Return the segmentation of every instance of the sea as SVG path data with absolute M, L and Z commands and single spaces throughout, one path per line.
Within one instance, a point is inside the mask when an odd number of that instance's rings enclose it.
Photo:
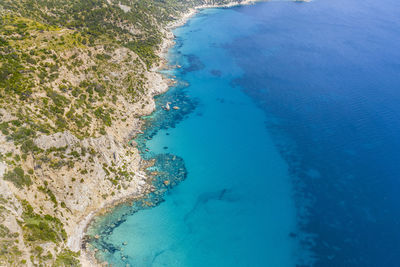
M 178 82 L 167 93 L 156 97 L 157 110 L 146 118 L 145 132 L 135 139 L 144 159 L 155 161 L 148 171 L 154 175 L 153 183 L 155 190 L 140 200 L 117 206 L 111 213 L 98 218 L 89 228 L 87 246 L 96 252 L 97 258 L 114 266 L 228 267 L 345 266 L 400 267 L 400 0 L 316 0 L 311 2 L 269 1 L 252 5 L 202 10 L 181 27 L 174 30 L 176 44 L 167 55 L 170 68 L 161 72 Z

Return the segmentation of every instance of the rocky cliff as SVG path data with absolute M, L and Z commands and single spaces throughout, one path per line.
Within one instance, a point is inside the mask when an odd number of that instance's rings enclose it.
M 140 131 L 142 123 L 140 118 L 154 109 L 153 97 L 167 90 L 169 82 L 154 70 L 162 64 L 160 53 L 168 47 L 173 37 L 166 26 L 199 5 L 221 5 L 235 1 L 167 0 L 163 1 L 137 0 L 114 1 L 110 0 L 70 1 L 44 0 L 2 0 L 0 6 L 0 265 L 13 266 L 78 266 L 80 262 L 80 243 L 85 226 L 92 216 L 102 208 L 116 201 L 129 197 L 139 196 L 149 189 L 148 178 L 143 170 L 149 163 L 142 160 L 136 147 L 128 143 Z

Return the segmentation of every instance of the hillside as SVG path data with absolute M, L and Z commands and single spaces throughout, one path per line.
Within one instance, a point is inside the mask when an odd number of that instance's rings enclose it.
M 167 0 L 126 0 L 122 1 L 102 0 L 74 0 L 68 1 L 46 0 L 0 0 L 0 250 L 0 265 L 13 266 L 79 266 L 80 237 L 89 217 L 107 204 L 128 196 L 138 196 L 148 190 L 151 177 L 147 177 L 144 168 L 149 164 L 140 158 L 137 148 L 127 143 L 140 131 L 142 115 L 151 113 L 154 107 L 153 97 L 167 90 L 169 82 L 154 70 L 161 62 L 160 54 L 163 41 L 172 37 L 166 26 L 191 8 L 206 4 L 225 4 L 233 1 Z

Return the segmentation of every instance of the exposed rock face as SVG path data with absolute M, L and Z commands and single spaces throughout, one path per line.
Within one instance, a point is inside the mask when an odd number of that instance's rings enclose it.
M 40 148 L 44 150 L 46 150 L 52 148 L 57 148 L 73 146 L 79 142 L 79 139 L 73 135 L 68 131 L 64 132 L 59 132 L 49 136 L 43 135 L 40 136 L 34 140 L 35 144 Z
M 28 251 L 22 238 L 24 231 L 16 221 L 21 219 L 22 209 L 19 199 L 26 199 L 32 206 L 37 208 L 45 214 L 58 217 L 64 225 L 68 238 L 66 246 L 73 251 L 79 251 L 85 227 L 94 214 L 111 203 L 124 198 L 140 195 L 148 189 L 146 173 L 142 170 L 143 165 L 137 149 L 123 142 L 118 141 L 115 137 L 107 134 L 96 138 L 87 138 L 80 140 L 67 131 L 37 137 L 34 141 L 39 148 L 48 151 L 55 151 L 61 148 L 64 155 L 69 155 L 74 153 L 79 156 L 73 167 L 64 166 L 54 169 L 47 164 L 35 165 L 35 160 L 31 159 L 27 161 L 35 170 L 33 174 L 37 177 L 28 188 L 16 188 L 11 182 L 0 179 L 0 195 L 7 200 L 7 210 L 1 223 L 13 233 L 18 233 L 20 237 L 19 244 L 19 249 L 28 255 Z M 55 210 L 54 203 L 48 201 L 48 195 L 36 188 L 45 187 L 51 191 L 58 203 L 62 203 L 62 207 L 58 206 Z M 4 176 L 8 166 L 0 161 L 0 177 Z M 49 242 L 46 246 L 49 251 L 56 251 L 55 245 Z
M 39 263 L 39 256 L 30 257 L 33 248 L 39 247 L 45 251 L 40 254 L 51 253 L 54 257 L 46 262 L 50 265 L 56 254 L 64 250 L 79 252 L 85 228 L 95 214 L 112 203 L 141 194 L 150 188 L 143 168 L 147 163 L 143 162 L 134 142 L 128 143 L 140 130 L 142 126 L 141 116 L 149 114 L 155 109 L 154 96 L 168 90 L 168 82 L 158 73 L 144 70 L 143 63 L 136 54 L 124 47 L 113 49 L 108 65 L 103 67 L 109 70 L 103 78 L 117 87 L 121 85 L 121 93 L 115 97 L 115 101 L 105 100 L 101 105 L 113 108 L 115 116 L 109 126 L 104 127 L 101 117 L 97 118 L 93 117 L 88 129 L 93 137 L 82 137 L 77 135 L 75 129 L 47 134 L 40 133 L 33 140 L 33 145 L 37 148 L 35 153 L 24 153 L 13 140 L 0 132 L 0 223 L 8 232 L 6 240 L 0 237 L 0 246 L 4 242 L 13 242 L 15 254 L 7 255 L 7 262 L 18 262 L 23 266 L 33 266 L 33 262 Z M 24 222 L 26 209 L 21 205 L 22 201 L 27 201 L 37 216 L 47 215 L 59 219 L 67 236 L 66 242 L 57 243 L 46 241 L 26 242 L 29 230 L 16 221 Z M 125 91 L 124 81 L 135 75 L 142 75 L 144 89 L 134 102 Z M 14 168 L 20 168 L 24 177 L 29 176 L 30 182 L 18 187 L 13 181 L 4 178 L 7 173 L 12 173 Z M 19 120 L 8 109 L 0 108 L 0 123 L 8 123 Z M 83 74 L 78 75 L 62 68 L 65 72 L 63 76 L 76 86 L 86 78 Z M 31 97 L 38 98 L 45 98 L 46 94 L 42 92 L 35 92 Z M 79 56 L 90 67 L 90 59 L 84 53 Z M 87 262 L 82 253 L 81 262 L 86 266 L 93 266 L 94 262 Z M 103 126 L 105 132 L 99 135 L 96 130 Z M 0 258 L 0 265 L 6 262 Z M 66 52 L 66 57 L 74 54 Z M 85 114 L 76 111 L 80 116 Z
M 155 108 L 154 96 L 166 91 L 175 81 L 165 79 L 156 71 L 167 63 L 162 56 L 174 42 L 174 36 L 170 29 L 183 23 L 195 12 L 194 6 L 199 5 L 203 8 L 213 4 L 242 3 L 251 1 L 211 0 L 177 0 L 172 7 L 165 1 L 152 2 L 150 7 L 132 2 L 132 7 L 113 0 L 107 0 L 96 6 L 91 1 L 48 1 L 41 6 L 34 1 L 29 7 L 21 0 L 4 0 L 5 4 L 0 6 L 0 13 L 3 19 L 0 28 L 0 76 L 0 201 L 0 232 L 5 234 L 0 237 L 0 246 L 8 251 L 0 255 L 0 266 L 52 266 L 59 260 L 58 266 L 65 265 L 64 259 L 75 264 L 79 258 L 84 266 L 93 266 L 98 263 L 88 261 L 84 254 L 78 254 L 86 225 L 96 213 L 111 204 L 129 197 L 138 196 L 151 189 L 144 169 L 149 163 L 142 160 L 135 142 L 130 142 L 135 135 L 141 132 L 142 123 L 141 116 L 150 114 Z M 170 16 L 161 15 L 153 10 L 170 11 Z M 177 106 L 171 107 L 169 102 L 165 108 L 177 110 Z M 100 10 L 108 16 L 99 17 L 100 12 L 93 12 Z M 129 16 L 134 12 L 140 12 L 141 16 Z M 166 26 L 167 22 L 175 17 L 175 22 Z M 93 32 L 100 36 L 93 38 Z M 169 185 L 170 181 L 166 180 L 164 185 Z M 101 24 L 92 23 L 92 19 Z

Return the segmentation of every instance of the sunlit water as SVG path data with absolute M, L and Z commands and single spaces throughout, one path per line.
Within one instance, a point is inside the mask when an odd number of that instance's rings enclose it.
M 399 4 L 394 1 L 321 0 L 309 3 L 277 2 L 262 3 L 252 6 L 205 10 L 193 18 L 187 25 L 176 30 L 177 44 L 169 53 L 170 65 L 180 64 L 183 68 L 167 71 L 166 75 L 176 75 L 181 84 L 157 98 L 158 110 L 149 118 L 146 131 L 137 140 L 145 158 L 157 158 L 154 170 L 160 171 L 154 182 L 158 190 L 141 202 L 119 207 L 110 215 L 100 218 L 88 232 L 93 235 L 99 232 L 101 239 L 91 239 L 90 244 L 98 249 L 98 257 L 116 266 L 251 266 L 292 266 L 298 265 L 335 266 L 400 266 L 399 194 L 400 126 L 400 29 Z M 180 109 L 165 111 L 162 107 L 167 101 Z M 146 202 L 157 206 L 148 209 Z

